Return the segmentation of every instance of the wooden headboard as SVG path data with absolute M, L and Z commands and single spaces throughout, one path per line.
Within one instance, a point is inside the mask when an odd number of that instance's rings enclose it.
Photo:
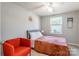
M 31 37 L 30 32 L 39 32 L 40 31 L 41 33 L 41 30 L 28 30 L 26 31 L 27 35 L 27 38 L 30 39 Z

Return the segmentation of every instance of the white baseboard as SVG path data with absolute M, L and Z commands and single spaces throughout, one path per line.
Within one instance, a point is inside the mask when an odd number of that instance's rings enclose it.
M 79 47 L 79 44 L 72 43 L 68 43 L 69 45 L 73 45 Z

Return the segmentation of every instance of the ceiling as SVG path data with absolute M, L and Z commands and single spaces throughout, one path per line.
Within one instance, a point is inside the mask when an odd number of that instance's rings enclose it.
M 46 2 L 17 2 L 16 4 L 22 7 L 27 10 L 29 10 L 35 13 L 40 16 L 52 15 L 57 14 L 69 12 L 79 10 L 79 2 L 64 2 L 55 6 L 51 9 L 53 9 L 52 13 L 50 10 L 49 12 L 49 9 L 46 3 L 48 2 L 44 3 Z M 59 2 L 53 2 L 56 3 L 61 3 Z

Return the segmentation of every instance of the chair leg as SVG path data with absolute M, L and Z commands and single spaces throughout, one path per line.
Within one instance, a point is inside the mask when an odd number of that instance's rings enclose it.
M 30 57 L 31 55 L 31 50 L 30 52 Z
M 31 56 L 31 50 L 30 53 L 29 52 L 28 56 Z

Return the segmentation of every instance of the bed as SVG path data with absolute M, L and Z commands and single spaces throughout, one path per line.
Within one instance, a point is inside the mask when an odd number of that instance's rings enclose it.
M 29 39 L 30 37 L 31 41 L 31 47 L 35 49 L 37 51 L 41 53 L 42 53 L 52 56 L 69 56 L 70 55 L 70 51 L 69 50 L 68 45 L 65 38 L 63 37 L 49 36 L 44 36 L 39 32 L 41 31 L 35 30 L 30 30 L 32 31 L 27 31 L 27 35 Z

